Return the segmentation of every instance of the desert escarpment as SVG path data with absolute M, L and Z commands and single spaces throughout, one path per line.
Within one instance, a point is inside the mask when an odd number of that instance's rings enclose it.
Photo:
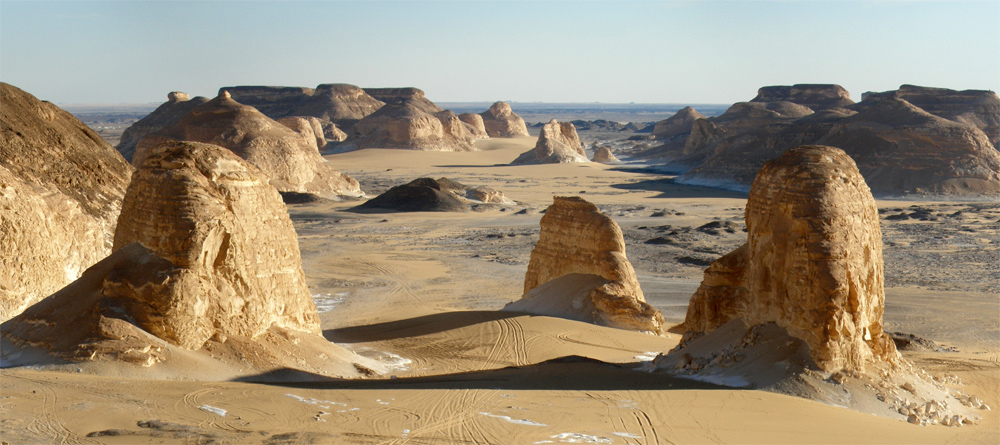
M 773 322 L 807 344 L 812 358 L 819 368 L 831 372 L 839 370 L 862 371 L 872 361 L 895 362 L 898 356 L 892 340 L 883 332 L 884 299 L 881 230 L 874 198 L 852 159 L 840 149 L 822 146 L 803 146 L 791 150 L 764 165 L 753 184 L 746 210 L 748 239 L 745 245 L 714 262 L 705 273 L 705 280 L 691 299 L 684 325 L 689 333 L 710 332 L 733 319 L 742 319 L 748 327 Z
M 254 108 L 238 103 L 224 91 L 220 96 L 193 109 L 185 116 L 168 127 L 146 136 L 139 143 L 132 163 L 139 168 L 152 148 L 167 140 L 178 140 L 200 142 L 222 146 L 232 151 L 258 168 L 269 177 L 273 186 L 284 192 L 310 193 L 333 199 L 343 196 L 355 197 L 362 195 L 357 181 L 331 168 L 319 154 L 317 144 L 320 139 L 315 133 L 315 122 L 301 123 L 301 132 L 297 132 L 284 125 L 269 118 Z
M 112 240 L 123 197 L 133 169 L 109 144 L 72 115 L 51 103 L 39 100 L 30 94 L 6 83 L 0 84 L 0 228 L 0 321 L 5 320 L 19 313 L 26 307 L 78 278 L 83 271 L 111 252 Z
M 504 310 L 577 319 L 611 327 L 662 334 L 664 330 L 662 314 L 646 303 L 634 271 L 625 254 L 624 240 L 620 227 L 609 217 L 601 213 L 595 205 L 578 197 L 555 197 L 554 202 L 546 211 L 540 222 L 541 230 L 537 244 L 532 251 L 524 283 L 524 294 L 521 299 L 507 305 Z
M 538 140 L 534 148 L 522 154 L 510 164 L 514 165 L 560 163 L 589 162 L 576 130 L 572 123 L 566 122 L 559 122 L 554 119 L 542 127 Z
M 189 94 L 177 91 L 168 93 L 168 101 L 162 104 L 149 114 L 125 129 L 116 148 L 127 161 L 131 162 L 135 152 L 137 143 L 145 136 L 172 125 L 178 120 L 189 114 L 192 109 L 210 100 L 200 96 L 190 98 Z
M 797 84 L 789 86 L 769 86 L 760 88 L 756 97 L 750 102 L 770 102 L 787 101 L 808 107 L 815 111 L 819 111 L 832 108 L 844 108 L 854 104 L 848 91 L 839 85 L 831 84 Z
M 526 125 L 523 119 L 513 112 L 509 104 L 505 102 L 496 102 L 486 111 L 480 114 L 483 119 L 485 129 L 489 137 L 504 138 L 529 136 Z

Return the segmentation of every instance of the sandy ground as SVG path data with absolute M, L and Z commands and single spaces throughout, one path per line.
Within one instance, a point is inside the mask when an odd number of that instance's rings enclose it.
M 314 383 L 254 383 L 254 375 L 226 381 L 203 381 L 106 377 L 82 365 L 77 373 L 27 368 L 0 369 L 0 436 L 8 443 L 494 443 L 507 444 L 576 443 L 999 443 L 1000 435 L 1000 320 L 998 238 L 999 205 L 994 202 L 882 202 L 887 291 L 886 328 L 928 338 L 949 349 L 903 353 L 934 376 L 947 376 L 953 388 L 979 396 L 991 406 L 979 424 L 960 428 L 914 425 L 803 399 L 762 391 L 726 389 L 634 369 L 677 344 L 678 334 L 659 337 L 553 318 L 497 311 L 520 296 L 527 262 L 537 236 L 540 213 L 555 195 L 578 195 L 593 202 L 622 226 L 631 260 L 648 299 L 672 323 L 679 323 L 706 264 L 744 241 L 742 216 L 745 194 L 679 185 L 634 169 L 596 164 L 509 167 L 505 165 L 534 144 L 534 138 L 480 141 L 481 152 L 449 153 L 369 150 L 325 156 L 336 168 L 358 178 L 370 196 L 421 176 L 446 177 L 473 186 L 500 188 L 517 205 L 462 213 L 363 214 L 349 211 L 357 202 L 294 204 L 288 207 L 298 230 L 305 271 L 322 319 L 325 337 L 359 354 L 381 361 L 388 370 L 384 378 L 341 380 L 318 377 Z

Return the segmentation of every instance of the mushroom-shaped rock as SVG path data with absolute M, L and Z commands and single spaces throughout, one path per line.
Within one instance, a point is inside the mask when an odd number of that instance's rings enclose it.
M 700 287 L 692 297 L 684 324 L 689 333 L 710 332 L 733 319 L 742 319 L 747 326 L 775 323 L 806 343 L 813 360 L 819 368 L 828 371 L 846 370 L 863 371 L 866 363 L 876 360 L 894 363 L 898 357 L 892 340 L 883 331 L 884 304 L 882 243 L 878 212 L 870 191 L 853 160 L 840 149 L 823 146 L 802 146 L 790 150 L 762 167 L 751 189 L 746 211 L 747 243 L 711 264 Z
M 623 329 L 663 333 L 664 321 L 662 314 L 646 303 L 634 271 L 625 254 L 625 245 L 621 229 L 611 218 L 601 213 L 595 205 L 578 197 L 554 197 L 554 203 L 546 211 L 540 222 L 541 230 L 538 242 L 532 252 L 526 274 L 522 298 L 507 305 L 503 310 L 567 318 Z
M 691 132 L 694 122 L 706 117 L 692 107 L 688 106 L 680 110 L 670 117 L 655 124 L 653 131 L 653 135 L 657 138 L 667 138 L 684 134 Z
M 609 147 L 605 146 L 599 146 L 594 149 L 593 161 L 596 162 L 608 164 L 615 164 L 621 162 L 613 153 Z
M 534 148 L 522 154 L 510 164 L 514 165 L 560 163 L 589 162 L 587 158 L 574 125 L 568 122 L 558 122 L 554 119 L 542 127 L 538 140 Z
M 78 278 L 83 271 L 109 254 L 122 199 L 133 169 L 110 145 L 75 117 L 51 103 L 39 100 L 30 94 L 6 83 L 0 84 L 0 218 L 0 322 L 20 313 L 27 306 L 45 297 Z
M 240 104 L 229 97 L 224 89 L 220 96 L 193 109 L 185 116 L 170 126 L 145 137 L 139 142 L 132 164 L 140 167 L 151 149 L 167 140 L 181 140 L 208 143 L 225 147 L 258 168 L 270 178 L 272 185 L 282 192 L 310 193 L 333 199 L 343 196 L 357 197 L 361 195 L 358 182 L 352 178 L 331 168 L 318 152 L 316 135 L 311 132 L 299 133 L 269 118 L 252 107 Z
M 513 112 L 509 104 L 505 102 L 496 102 L 486 111 L 480 114 L 483 119 L 486 132 L 491 137 L 505 138 L 529 136 L 526 125 L 523 119 Z

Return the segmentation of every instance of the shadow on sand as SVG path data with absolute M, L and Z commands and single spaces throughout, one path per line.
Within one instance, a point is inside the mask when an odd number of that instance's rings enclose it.
M 673 177 L 668 177 L 660 179 L 653 179 L 645 180 L 633 183 L 627 183 L 610 185 L 613 188 L 623 190 L 636 190 L 660 192 L 655 198 L 732 198 L 745 199 L 749 196 L 747 192 L 735 191 L 709 187 L 683 184 L 677 183 Z
M 421 336 L 460 328 L 472 325 L 525 315 L 519 312 L 491 311 L 453 311 L 376 324 L 325 330 L 323 334 L 326 339 L 335 343 L 352 343 L 391 340 L 400 338 Z

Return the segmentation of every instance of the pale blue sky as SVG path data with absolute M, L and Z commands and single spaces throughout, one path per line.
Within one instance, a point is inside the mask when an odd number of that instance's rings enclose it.
M 799 83 L 839 83 L 858 101 L 862 92 L 892 90 L 905 83 L 961 89 L 1000 89 L 1000 0 L 968 2 L 850 1 L 744 1 L 634 2 L 630 1 L 468 2 L 448 1 L 426 2 L 247 2 L 243 1 L 103 2 L 24 2 L 0 0 L 0 79 L 44 99 L 63 104 L 163 102 L 172 89 L 209 97 L 224 85 L 281 85 L 304 86 L 340 82 L 368 87 L 415 86 L 424 89 L 430 99 L 441 102 L 502 100 L 554 102 L 726 103 L 752 99 L 760 86 Z

